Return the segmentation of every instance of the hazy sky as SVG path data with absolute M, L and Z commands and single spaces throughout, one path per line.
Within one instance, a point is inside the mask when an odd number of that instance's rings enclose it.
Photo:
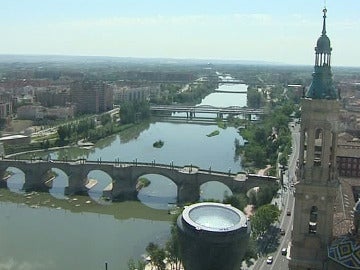
M 314 61 L 314 47 L 322 29 L 322 10 L 324 6 L 324 0 L 108 0 L 0 0 L 0 54 L 36 54 L 85 55 L 131 57 L 153 57 L 254 60 L 278 62 L 290 64 L 303 64 L 312 65 Z M 326 6 L 328 10 L 327 31 L 332 43 L 332 66 L 360 66 L 360 0 L 327 0 Z

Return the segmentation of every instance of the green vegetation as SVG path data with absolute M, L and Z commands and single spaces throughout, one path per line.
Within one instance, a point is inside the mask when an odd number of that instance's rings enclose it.
M 144 177 L 142 177 L 138 179 L 138 182 L 136 186 L 136 190 L 138 190 L 138 191 L 145 187 L 149 186 L 151 182 L 148 178 Z
M 216 131 L 213 131 L 205 136 L 210 137 L 216 136 L 220 134 L 220 131 L 218 130 L 214 130 Z
M 276 183 L 273 184 L 265 185 L 258 188 L 258 190 L 253 189 L 248 192 L 249 201 L 248 199 L 249 204 L 251 204 L 255 206 L 255 208 L 259 208 L 264 205 L 271 203 L 272 199 L 277 195 L 277 191 L 279 190 L 279 185 Z
M 231 196 L 226 196 L 223 201 L 224 204 L 229 204 L 238 209 L 242 211 L 243 211 L 245 207 L 249 204 L 249 200 L 247 196 L 245 194 L 241 193 L 239 194 L 235 194 Z
M 180 242 L 176 222 L 178 215 L 176 215 L 173 220 L 170 232 L 171 232 L 170 237 L 163 248 L 156 244 L 150 242 L 146 248 L 146 250 L 151 259 L 152 266 L 156 269 L 161 270 L 165 270 L 166 265 L 165 265 L 164 261 L 166 258 L 168 265 L 169 263 L 172 270 L 178 270 L 182 269 L 181 265 Z M 133 260 L 131 260 L 132 264 L 133 266 Z M 129 269 L 135 269 L 130 267 L 129 267 Z M 141 269 L 143 268 L 138 268 Z
M 248 87 L 247 94 L 247 103 L 248 107 L 256 109 L 263 107 L 265 104 L 265 98 L 263 93 L 261 92 L 256 88 L 254 88 Z
M 269 113 L 263 117 L 261 121 L 255 123 L 249 122 L 246 123 L 246 129 L 242 129 L 239 131 L 243 138 L 249 142 L 243 146 L 240 145 L 238 140 L 235 140 L 235 151 L 236 155 L 243 154 L 243 162 L 248 167 L 264 168 L 268 163 L 275 169 L 280 154 L 281 160 L 281 164 L 287 164 L 287 158 L 291 151 L 291 133 L 288 124 L 291 119 L 291 115 L 296 109 L 294 104 L 287 100 L 282 100 L 278 102 L 270 104 Z
M 216 121 L 218 127 L 222 129 L 226 129 L 227 125 L 227 123 L 220 118 L 217 118 Z
M 252 233 L 255 238 L 265 233 L 268 229 L 270 225 L 277 221 L 280 215 L 280 211 L 277 206 L 271 204 L 267 204 L 258 208 L 254 215 L 251 217 Z
M 137 260 L 136 262 L 132 259 L 131 258 L 128 262 L 128 269 L 131 270 L 144 270 L 146 265 L 146 262 L 145 262 L 141 260 Z
M 121 123 L 124 124 L 134 123 L 138 123 L 145 120 L 150 118 L 150 106 L 148 102 L 146 101 L 135 101 L 133 102 L 125 102 L 120 105 L 120 115 Z
M 164 142 L 165 141 L 159 140 L 153 143 L 153 147 L 158 148 L 159 148 L 163 147 L 164 143 Z
M 29 144 L 15 145 L 4 145 L 5 153 L 10 154 L 41 149 L 46 149 L 54 147 L 69 145 L 75 145 L 79 140 L 83 140 L 93 142 L 93 143 L 108 136 L 125 130 L 134 125 L 132 124 L 125 124 L 121 125 L 112 121 L 111 117 L 107 116 L 100 116 L 100 122 L 105 124 L 96 125 L 94 117 L 88 117 L 62 125 L 57 128 L 57 133 L 51 134 L 45 137 L 38 138 Z

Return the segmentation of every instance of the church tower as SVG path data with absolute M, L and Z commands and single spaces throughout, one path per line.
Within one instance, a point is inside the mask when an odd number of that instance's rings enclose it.
M 327 269 L 326 263 L 327 259 L 327 248 L 332 239 L 333 225 L 334 203 L 339 185 L 336 170 L 336 153 L 338 129 L 338 121 L 340 105 L 338 93 L 333 84 L 331 68 L 331 51 L 330 40 L 326 34 L 326 7 L 323 11 L 323 25 L 322 34 L 317 41 L 315 49 L 315 63 L 312 83 L 302 99 L 301 104 L 300 153 L 299 155 L 298 183 L 296 184 L 294 218 L 290 253 L 289 270 L 304 270 Z

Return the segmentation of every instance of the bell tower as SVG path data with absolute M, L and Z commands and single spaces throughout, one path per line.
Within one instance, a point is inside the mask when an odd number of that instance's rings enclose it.
M 315 63 L 312 83 L 301 101 L 301 120 L 299 166 L 297 174 L 299 182 L 296 184 L 294 218 L 290 253 L 289 270 L 305 270 L 326 269 L 327 247 L 332 240 L 334 203 L 339 185 L 336 170 L 336 153 L 338 129 L 338 121 L 340 105 L 338 93 L 333 84 L 331 68 L 331 51 L 330 40 L 326 34 L 326 17 L 327 11 L 324 7 L 322 35 L 318 38 L 315 50 Z

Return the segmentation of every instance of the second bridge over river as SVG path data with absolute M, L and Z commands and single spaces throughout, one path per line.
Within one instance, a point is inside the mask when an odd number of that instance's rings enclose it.
M 254 109 L 243 107 L 236 106 L 222 107 L 218 107 L 207 105 L 190 106 L 182 105 L 154 105 L 150 107 L 151 112 L 164 113 L 186 113 L 187 118 L 195 118 L 199 114 L 215 114 L 219 118 L 223 118 L 224 115 L 242 115 L 247 116 L 256 115 L 260 115 L 264 114 L 264 109 Z
M 233 193 L 238 192 L 245 192 L 251 188 L 276 183 L 277 179 L 273 177 L 241 173 L 224 172 L 214 171 L 210 169 L 205 170 L 191 165 L 187 166 L 176 166 L 173 164 L 159 164 L 154 161 L 150 163 L 110 161 L 90 161 L 82 159 L 66 161 L 62 160 L 30 160 L 2 159 L 0 162 L 0 176 L 1 186 L 7 186 L 6 183 L 7 170 L 12 167 L 20 170 L 25 174 L 24 190 L 29 191 L 45 191 L 51 188 L 51 174 L 52 169 L 58 169 L 64 172 L 68 178 L 68 185 L 65 189 L 65 193 L 69 195 L 74 194 L 86 194 L 89 188 L 89 180 L 87 177 L 89 173 L 94 170 L 99 170 L 108 174 L 112 179 L 111 184 L 103 191 L 103 195 L 114 200 L 121 200 L 136 199 L 138 191 L 138 180 L 141 176 L 149 174 L 155 174 L 165 176 L 175 183 L 177 187 L 177 202 L 182 203 L 198 201 L 200 197 L 200 186 L 206 182 L 215 181 L 220 182 L 227 186 Z

